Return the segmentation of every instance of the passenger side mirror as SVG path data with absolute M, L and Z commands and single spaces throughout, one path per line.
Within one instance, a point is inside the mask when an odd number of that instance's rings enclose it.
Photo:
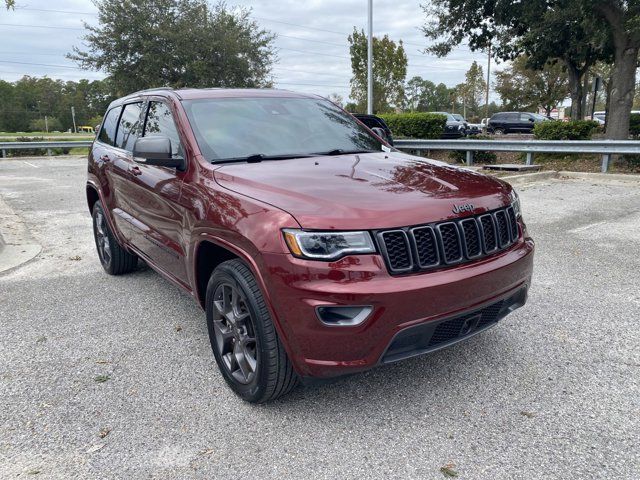
M 528 118 L 529 122 L 535 122 L 535 119 L 530 117 Z
M 389 142 L 389 139 L 386 132 L 383 128 L 379 127 L 372 127 L 371 130 L 379 137 L 387 142 Z
M 175 168 L 179 170 L 184 170 L 186 165 L 185 160 L 182 158 L 172 156 L 171 140 L 167 137 L 161 136 L 151 136 L 149 137 L 141 137 L 136 139 L 133 150 L 133 154 L 135 161 L 142 164 L 166 167 L 169 168 Z

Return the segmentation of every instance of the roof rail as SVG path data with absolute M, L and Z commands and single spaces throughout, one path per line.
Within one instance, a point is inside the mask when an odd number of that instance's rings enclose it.
M 158 91 L 168 90 L 172 91 L 175 90 L 171 87 L 157 87 L 155 88 L 145 89 L 134 92 L 130 93 L 132 94 L 126 95 L 128 96 L 145 93 L 149 92 Z

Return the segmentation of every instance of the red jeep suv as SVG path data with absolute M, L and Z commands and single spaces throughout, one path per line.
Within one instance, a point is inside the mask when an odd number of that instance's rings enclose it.
M 135 270 L 139 258 L 191 295 L 205 311 L 212 350 L 224 379 L 241 398 L 251 402 L 267 402 L 291 391 L 301 378 L 334 376 L 351 373 L 440 349 L 483 331 L 525 303 L 531 279 L 534 245 L 523 222 L 517 193 L 503 181 L 460 168 L 398 152 L 353 117 L 321 97 L 274 90 L 154 89 L 135 93 L 111 103 L 89 155 L 86 191 L 99 258 L 106 272 L 115 276 Z

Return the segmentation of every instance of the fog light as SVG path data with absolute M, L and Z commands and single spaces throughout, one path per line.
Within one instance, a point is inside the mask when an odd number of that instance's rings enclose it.
M 355 326 L 363 323 L 373 310 L 373 306 L 318 306 L 316 310 L 317 315 L 321 322 L 327 325 L 336 326 Z

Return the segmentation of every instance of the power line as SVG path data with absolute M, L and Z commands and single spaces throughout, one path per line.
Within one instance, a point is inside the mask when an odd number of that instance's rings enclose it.
M 77 67 L 65 65 L 59 65 L 39 63 L 25 62 L 14 61 L 0 60 L 0 63 L 5 63 L 25 65 L 40 66 L 46 67 L 59 68 L 76 69 L 85 71 L 87 70 L 80 67 Z
M 12 24 L 0 23 L 0 26 L 11 27 L 16 27 L 39 28 L 49 29 L 70 30 L 75 30 L 79 31 L 81 30 L 85 30 L 84 28 L 68 27 L 48 26 L 42 25 L 20 24 Z

